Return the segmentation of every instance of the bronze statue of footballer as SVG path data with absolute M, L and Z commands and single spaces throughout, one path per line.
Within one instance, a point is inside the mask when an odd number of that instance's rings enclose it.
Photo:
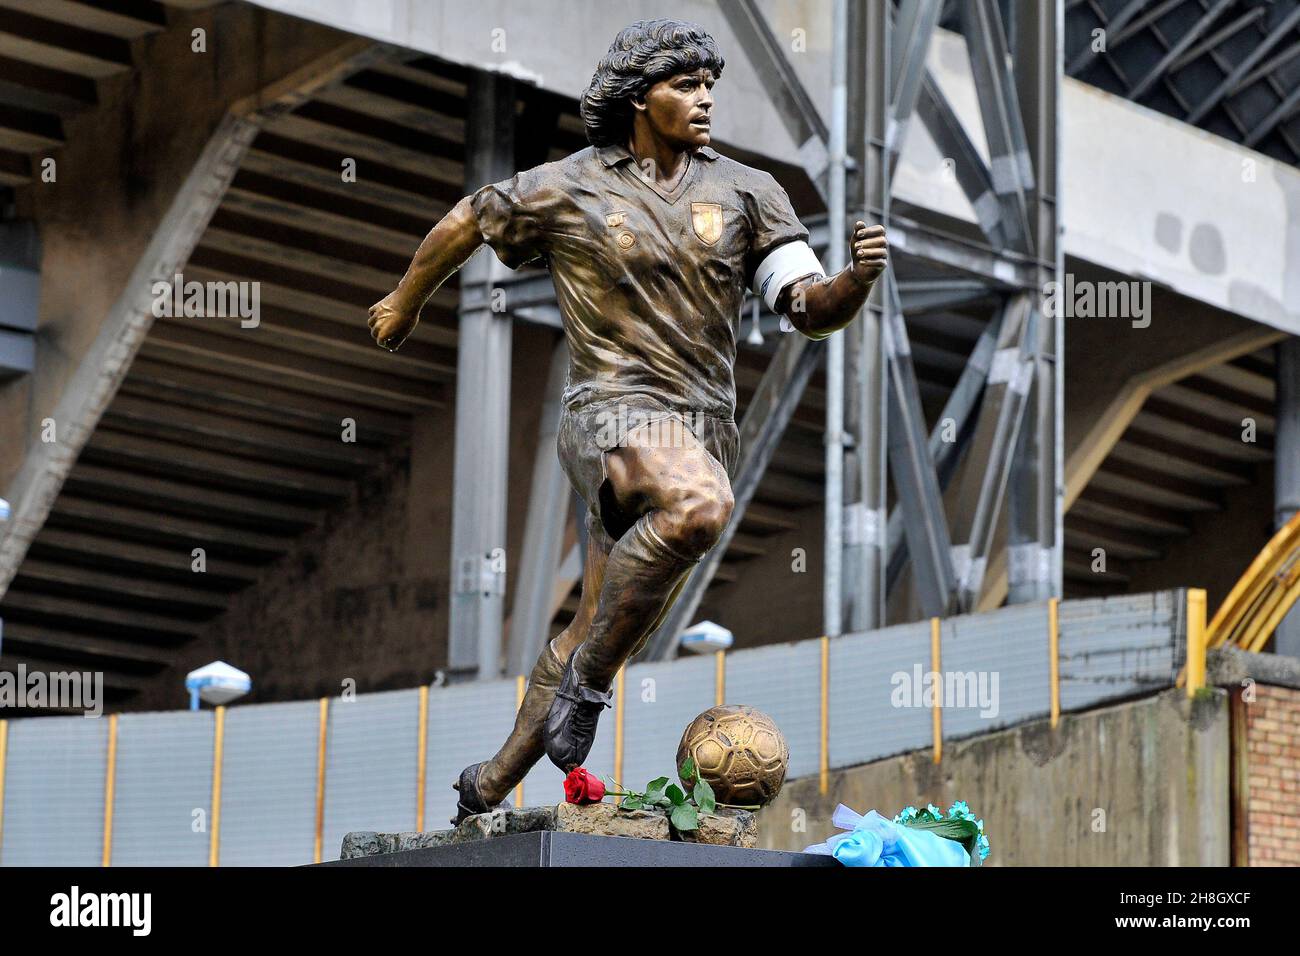
M 591 147 L 480 189 L 458 203 L 426 236 L 396 290 L 370 309 L 369 326 L 378 345 L 395 351 L 415 327 L 427 298 L 485 242 L 508 267 L 543 263 L 552 275 L 571 358 L 557 442 L 562 467 L 587 506 L 588 545 L 580 609 L 569 627 L 540 653 L 510 736 L 496 755 L 460 773 L 457 821 L 498 805 L 544 753 L 564 772 L 585 761 L 618 669 L 658 627 L 695 564 L 718 541 L 733 511 L 730 479 L 739 454 L 733 373 L 739 313 L 748 287 L 810 339 L 821 339 L 851 323 L 887 262 L 884 228 L 855 223 L 850 266 L 827 278 L 784 191 L 770 175 L 722 156 L 709 147 L 714 85 L 725 63 L 712 37 L 696 24 L 661 19 L 635 22 L 618 34 L 582 97 L 581 113 Z

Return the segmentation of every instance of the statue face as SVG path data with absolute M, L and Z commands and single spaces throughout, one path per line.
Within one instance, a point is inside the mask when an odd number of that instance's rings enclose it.
M 642 110 L 657 136 L 679 150 L 695 149 L 709 144 L 711 133 L 712 87 L 715 81 L 711 71 L 703 68 L 694 72 L 677 74 L 655 84 L 646 92 L 643 102 L 635 105 L 637 109 Z

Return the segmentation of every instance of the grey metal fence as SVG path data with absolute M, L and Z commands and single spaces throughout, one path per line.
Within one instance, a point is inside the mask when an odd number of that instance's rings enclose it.
M 282 865 L 312 862 L 318 841 L 323 859 L 336 858 L 343 834 L 353 829 L 408 830 L 416 827 L 421 784 L 425 828 L 442 828 L 456 806 L 450 784 L 463 766 L 491 755 L 510 731 L 521 685 L 514 679 L 304 702 L 234 706 L 225 711 L 221 765 L 215 768 L 215 711 L 129 714 L 116 718 L 116 763 L 109 762 L 111 720 L 70 717 L 9 720 L 6 759 L 0 769 L 0 865 L 97 865 L 109 834 L 111 864 L 207 864 L 214 852 L 222 865 Z M 736 651 L 727 655 L 634 665 L 624 672 L 619 712 L 605 716 L 587 766 L 633 787 L 672 771 L 679 735 L 692 717 L 715 703 L 721 685 L 727 702 L 751 704 L 769 713 L 783 729 L 791 749 L 790 777 L 804 776 L 934 745 L 934 708 L 939 707 L 943 740 L 969 736 L 1045 716 L 1051 708 L 1051 613 L 1046 602 L 947 619 L 939 629 L 937 683 L 930 678 L 936 650 L 928 621 L 871 632 Z M 1182 590 L 1058 604 L 1059 707 L 1074 711 L 1171 685 L 1183 663 L 1187 627 L 1186 592 Z M 543 759 L 523 781 L 523 800 L 534 805 L 562 800 L 561 775 Z M 219 813 L 214 813 L 214 769 L 220 772 Z M 944 691 L 938 699 L 925 696 L 928 682 Z M 424 710 L 424 761 L 420 761 L 421 706 Z M 110 781 L 114 799 L 105 813 Z

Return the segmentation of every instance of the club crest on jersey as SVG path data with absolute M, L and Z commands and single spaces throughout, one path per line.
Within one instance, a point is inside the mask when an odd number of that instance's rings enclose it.
M 692 202 L 691 207 L 691 216 L 693 229 L 700 240 L 707 245 L 713 245 L 721 237 L 723 224 L 722 209 L 721 205 L 717 203 L 701 202 Z

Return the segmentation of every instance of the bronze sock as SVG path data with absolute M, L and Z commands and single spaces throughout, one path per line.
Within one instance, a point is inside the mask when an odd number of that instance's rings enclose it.
M 544 647 L 530 675 L 524 698 L 518 711 L 513 730 L 497 754 L 481 767 L 478 778 L 479 792 L 491 806 L 504 799 L 544 754 L 542 729 L 563 673 L 565 662 L 561 662 L 549 642 Z
M 619 668 L 656 626 L 671 599 L 675 597 L 684 577 L 699 561 L 679 554 L 666 544 L 653 525 L 653 516 L 659 512 L 652 510 L 642 515 L 618 541 L 609 554 L 597 610 L 584 642 L 578 650 L 574 666 L 582 683 L 597 690 L 607 690 Z

